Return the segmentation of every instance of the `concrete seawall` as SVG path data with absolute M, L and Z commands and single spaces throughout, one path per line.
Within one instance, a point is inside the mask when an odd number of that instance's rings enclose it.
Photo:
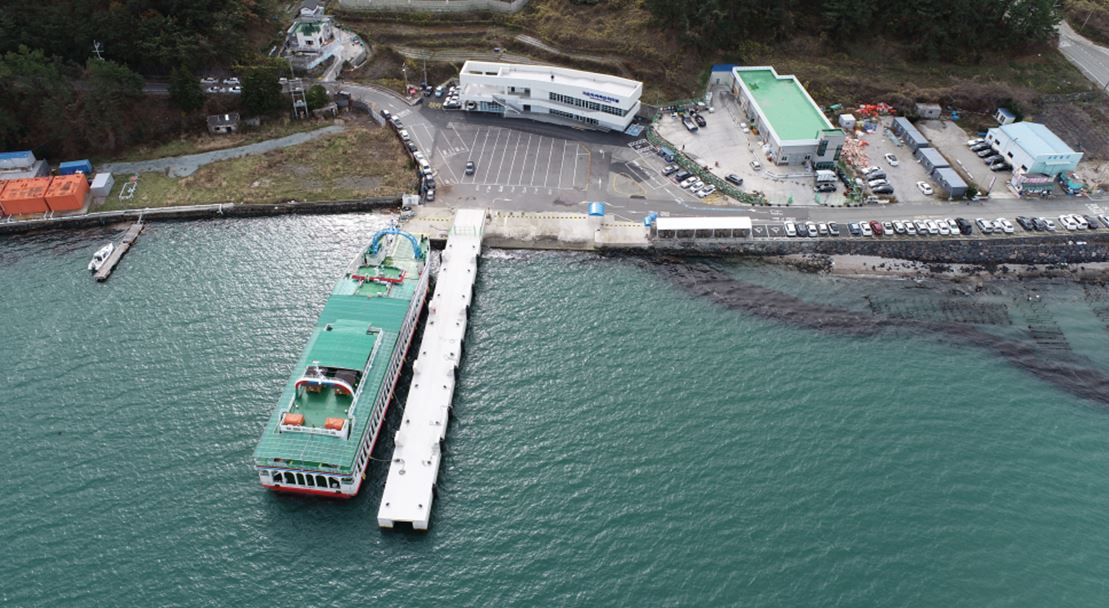
M 960 263 L 986 265 L 999 264 L 1053 264 L 1109 261 L 1109 232 L 1083 232 L 1023 237 L 985 237 L 972 239 L 940 238 L 911 240 L 874 238 L 866 238 L 765 240 L 673 242 L 654 241 L 649 251 L 655 254 L 674 255 L 782 256 L 800 254 L 845 255 L 860 255 L 913 260 L 928 263 Z M 643 253 L 643 249 L 636 249 L 636 253 Z
M 0 222 L 0 235 L 55 229 L 82 228 L 143 219 L 147 221 L 161 220 L 165 221 L 243 217 L 255 217 L 294 214 L 335 214 L 399 208 L 401 202 L 399 198 L 383 197 L 367 199 L 311 203 L 305 202 L 292 202 L 269 204 L 237 204 L 233 203 L 190 206 L 151 208 L 89 213 L 80 215 L 31 220 Z

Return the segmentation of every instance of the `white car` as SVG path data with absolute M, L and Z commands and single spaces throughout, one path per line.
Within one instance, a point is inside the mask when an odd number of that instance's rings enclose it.
M 931 196 L 934 192 L 933 188 L 930 185 L 923 181 L 916 182 L 916 186 L 921 193 L 926 196 Z
M 716 188 L 712 185 L 707 185 L 701 189 L 696 193 L 699 198 L 704 198 L 711 194 L 715 192 Z
M 980 230 L 983 234 L 990 234 L 995 230 L 991 221 L 983 218 L 976 218 L 975 222 L 978 226 Z
M 949 225 L 943 220 L 936 221 L 938 233 L 941 235 L 950 235 L 951 231 Z
M 904 227 L 906 234 L 914 236 L 918 234 L 914 222 L 910 221 L 904 222 Z
M 233 94 L 241 94 L 242 90 L 241 86 L 235 85 L 236 86 L 231 86 L 227 88 L 227 92 Z
M 945 221 L 948 225 L 950 229 L 950 233 L 953 235 L 957 235 L 962 234 L 958 224 L 954 219 L 950 218 L 945 218 L 944 222 Z
M 862 232 L 863 236 L 873 236 L 873 231 L 869 223 L 870 222 L 862 221 L 859 225 Z
M 241 84 L 240 81 L 237 77 L 231 77 L 223 80 L 223 84 L 230 85 L 237 85 Z
M 689 177 L 682 181 L 679 185 L 682 188 L 687 188 L 694 183 L 697 178 L 693 177 Z
M 209 86 L 206 90 L 207 93 L 213 94 L 217 94 L 222 92 L 223 90 L 221 87 L 217 86 Z
M 1087 230 L 1089 229 L 1089 224 L 1084 217 L 1076 214 L 1071 214 L 1070 216 L 1080 229 Z
M 973 147 L 982 143 L 985 143 L 985 140 L 981 138 L 973 138 L 975 139 L 968 140 L 965 144 L 969 147 Z
M 1006 218 L 998 218 L 994 221 L 994 225 L 1000 228 L 1004 233 L 1011 234 L 1015 232 L 1015 229 L 1012 223 Z
M 813 222 L 806 222 L 807 234 L 810 237 L 814 237 L 818 236 L 818 229 L 817 225 Z
M 924 223 L 927 230 L 930 235 L 935 235 L 939 234 L 939 228 L 937 224 L 934 220 L 928 219 Z
M 796 225 L 792 222 L 786 222 L 784 226 L 785 234 L 790 237 L 794 237 L 797 236 L 797 229 Z
M 219 83 L 219 79 L 212 77 L 204 77 L 206 78 L 202 78 L 200 82 L 203 84 L 217 84 Z
M 899 165 L 899 161 L 895 155 L 891 153 L 886 153 L 884 156 L 885 160 L 889 163 L 889 165 L 895 167 Z
M 702 180 L 698 178 L 694 178 L 694 182 L 690 186 L 691 192 L 695 192 L 705 187 L 705 185 Z
M 1047 218 L 1043 218 L 1039 218 L 1044 222 L 1047 227 L 1047 230 L 1053 232 L 1057 230 L 1056 224 L 1051 220 Z
M 751 168 L 756 171 L 760 171 L 762 167 L 760 162 L 756 160 L 752 160 L 750 163 Z

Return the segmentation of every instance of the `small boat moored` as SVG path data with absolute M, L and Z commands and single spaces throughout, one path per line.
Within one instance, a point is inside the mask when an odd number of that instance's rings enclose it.
M 96 272 L 102 267 L 115 248 L 114 243 L 110 242 L 98 250 L 97 250 L 92 259 L 88 265 L 88 270 L 91 272 Z

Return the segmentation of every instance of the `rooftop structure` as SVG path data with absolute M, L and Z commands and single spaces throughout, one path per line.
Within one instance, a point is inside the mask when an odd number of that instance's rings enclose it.
M 838 157 L 845 137 L 843 131 L 832 125 L 795 76 L 778 74 L 772 66 L 746 66 L 732 68 L 734 78 L 733 91 L 749 121 L 754 125 L 758 133 L 765 135 L 769 149 L 769 158 L 777 164 L 811 164 L 817 168 L 830 168 Z
M 750 236 L 752 228 L 751 218 L 746 216 L 712 216 L 710 217 L 657 217 L 653 223 L 653 236 L 660 239 L 727 238 L 745 238 Z

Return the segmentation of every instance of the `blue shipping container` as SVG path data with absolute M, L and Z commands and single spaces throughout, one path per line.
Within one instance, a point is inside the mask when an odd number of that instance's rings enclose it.
M 76 161 L 69 161 L 60 163 L 58 170 L 59 175 L 69 175 L 78 173 L 82 173 L 87 176 L 91 176 L 93 171 L 92 165 L 89 160 L 78 160 Z

